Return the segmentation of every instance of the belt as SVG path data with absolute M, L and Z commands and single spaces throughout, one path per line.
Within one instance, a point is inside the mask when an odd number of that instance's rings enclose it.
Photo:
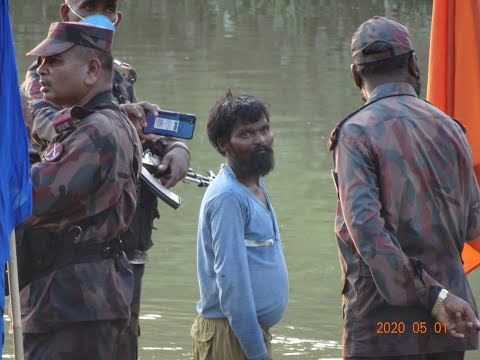
M 34 281 L 56 270 L 72 264 L 88 263 L 110 259 L 115 259 L 115 267 L 118 272 L 119 270 L 119 260 L 123 253 L 121 246 L 121 239 L 114 239 L 106 243 L 84 243 L 72 244 L 72 252 L 69 252 L 71 256 L 68 254 L 59 252 L 55 254 L 55 258 L 53 263 L 45 269 L 39 269 L 32 274 L 31 281 Z
M 120 263 L 125 255 L 122 248 L 122 241 L 116 238 L 108 242 L 101 243 L 95 242 L 73 242 L 80 236 L 74 231 L 70 231 L 63 233 L 54 233 L 42 230 L 26 230 L 20 246 L 17 244 L 18 253 L 21 257 L 19 260 L 19 275 L 20 289 L 28 284 L 56 270 L 72 264 L 88 263 L 110 259 L 115 259 L 115 270 L 119 271 L 120 267 Z

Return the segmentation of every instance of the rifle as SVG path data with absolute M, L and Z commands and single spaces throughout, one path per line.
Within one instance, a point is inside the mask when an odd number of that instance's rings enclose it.
M 174 209 L 177 209 L 183 200 L 177 195 L 168 189 L 164 187 L 162 183 L 152 174 L 161 163 L 162 159 L 158 156 L 154 154 L 148 149 L 144 151 L 143 160 L 143 164 L 141 172 L 141 179 L 152 192 L 156 194 L 158 198 Z M 211 181 L 215 178 L 215 174 L 210 169 L 207 173 L 207 176 L 203 176 L 197 173 L 190 167 L 186 176 L 182 181 L 186 183 L 191 183 L 195 184 L 199 187 L 208 187 Z

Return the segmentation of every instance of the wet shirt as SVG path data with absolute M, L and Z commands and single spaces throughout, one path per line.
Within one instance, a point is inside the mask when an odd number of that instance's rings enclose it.
M 207 189 L 201 205 L 198 230 L 197 266 L 201 298 L 197 305 L 197 312 L 205 318 L 226 318 L 239 341 L 247 359 L 265 359 L 267 352 L 259 323 L 267 327 L 273 326 L 281 319 L 288 302 L 288 277 L 276 218 L 262 180 L 261 185 L 267 200 L 267 207 L 246 187 L 236 179 L 235 174 L 229 166 L 225 165 Z
M 117 237 L 126 230 L 134 215 L 136 204 L 136 187 L 141 161 L 141 145 L 135 130 L 108 91 L 99 95 L 83 108 L 76 107 L 66 110 L 54 122 L 58 132 L 45 152 L 42 161 L 31 165 L 31 173 L 33 192 L 33 205 L 32 214 L 23 225 L 26 231 L 44 229 L 60 234 L 78 225 L 83 229 L 76 242 L 93 243 L 104 243 Z M 54 330 L 67 322 L 121 319 L 128 319 L 133 283 L 130 267 L 115 270 L 113 259 L 88 263 L 69 265 L 46 275 L 26 286 L 21 292 L 23 328 L 27 332 L 44 332 Z
M 473 170 L 470 149 L 460 126 L 442 112 L 426 102 L 419 100 L 412 86 L 406 83 L 388 83 L 375 88 L 366 107 L 347 120 L 341 128 L 334 152 L 335 167 L 333 174 L 339 196 L 335 223 L 343 280 L 343 356 L 387 356 L 463 350 L 477 348 L 478 339 L 476 335 L 460 340 L 449 337 L 430 315 L 432 300 L 442 287 L 467 301 L 476 310 L 475 302 L 463 269 L 461 254 L 464 243 L 480 235 L 480 194 Z

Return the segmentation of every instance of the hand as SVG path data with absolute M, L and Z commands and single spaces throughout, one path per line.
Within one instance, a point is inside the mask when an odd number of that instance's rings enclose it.
M 480 322 L 476 317 L 471 307 L 467 302 L 451 293 L 448 293 L 447 297 L 444 302 L 437 316 L 437 320 L 442 323 L 446 323 L 448 333 L 453 337 L 458 338 L 464 338 L 465 334 L 480 330 Z
M 173 187 L 175 184 L 186 176 L 190 165 L 190 156 L 187 150 L 180 147 L 176 147 L 167 153 L 163 158 L 162 163 L 158 167 L 155 175 L 160 177 L 163 179 L 162 182 L 166 188 Z
M 122 104 L 121 106 L 126 112 L 130 120 L 135 127 L 140 139 L 145 139 L 152 135 L 143 134 L 143 127 L 147 126 L 146 117 L 146 112 L 151 112 L 154 116 L 158 116 L 158 111 L 160 111 L 160 107 L 154 104 L 152 104 L 146 101 L 135 103 L 130 103 Z
M 266 358 L 263 360 L 273 360 L 273 359 L 272 355 L 268 354 Z

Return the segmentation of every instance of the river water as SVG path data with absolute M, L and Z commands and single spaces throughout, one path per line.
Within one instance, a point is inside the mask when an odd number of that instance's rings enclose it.
M 136 91 L 139 98 L 158 104 L 164 109 L 197 114 L 197 123 L 194 138 L 188 142 L 192 155 L 192 167 L 198 172 L 217 171 L 223 159 L 209 144 L 205 129 L 207 112 L 228 87 L 235 93 L 250 93 L 270 104 L 272 129 L 275 135 L 276 170 L 265 179 L 278 218 L 290 280 L 290 303 L 284 318 L 273 330 L 275 359 L 337 359 L 341 357 L 340 273 L 333 225 L 336 197 L 330 176 L 331 158 L 325 145 L 330 131 L 337 122 L 361 105 L 359 94 L 352 81 L 349 69 L 351 36 L 360 23 L 375 15 L 395 16 L 410 27 L 426 90 L 426 81 L 432 0 L 125 0 L 121 6 L 124 16 L 114 42 L 114 56 L 134 66 L 138 74 Z M 195 309 L 198 294 L 195 261 L 197 215 L 204 190 L 183 182 L 173 189 L 184 201 L 176 211 L 160 203 L 161 219 L 156 222 L 155 245 L 149 252 L 150 260 L 144 277 L 141 316 L 140 358 L 170 360 L 191 358 L 190 326 L 196 314 Z M 59 20 L 59 0 L 9 0 L 20 79 L 32 60 L 23 55 L 45 37 L 50 23 Z M 480 270 L 469 277 L 478 301 L 480 297 Z M 4 358 L 12 358 L 12 336 L 7 334 L 5 341 Z M 477 353 L 470 353 L 466 359 L 480 359 Z

